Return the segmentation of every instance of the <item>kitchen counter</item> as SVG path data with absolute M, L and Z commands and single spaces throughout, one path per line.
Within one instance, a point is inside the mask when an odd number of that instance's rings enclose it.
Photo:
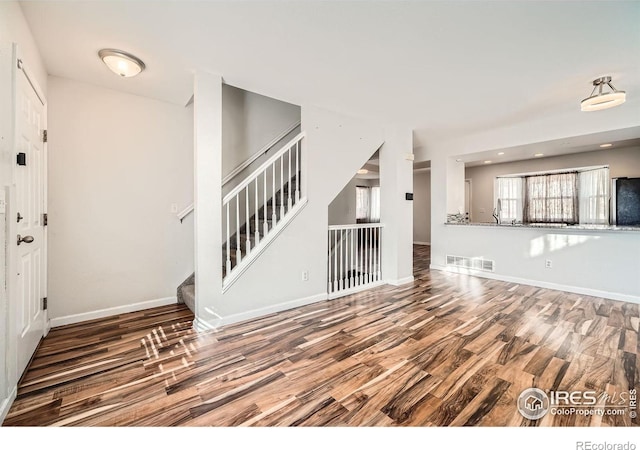
M 528 224 L 518 223 L 514 224 L 508 223 L 498 224 L 494 222 L 490 223 L 481 223 L 477 222 L 465 223 L 450 222 L 444 224 L 448 226 L 475 227 L 510 228 L 541 229 L 546 229 L 576 231 L 612 231 L 635 232 L 640 232 L 640 226 L 627 226 L 605 225 L 578 225 L 556 224 Z

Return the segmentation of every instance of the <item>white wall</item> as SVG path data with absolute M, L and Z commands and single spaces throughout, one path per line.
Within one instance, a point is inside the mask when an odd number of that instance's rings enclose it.
M 193 200 L 193 114 L 192 109 L 55 77 L 49 77 L 49 306 L 53 324 L 87 318 L 87 314 L 104 309 L 126 307 L 130 304 L 157 300 L 168 301 L 175 297 L 177 287 L 193 270 L 193 222 L 191 217 L 181 224 L 170 210 L 171 203 L 176 203 L 179 211 Z
M 197 70 L 194 77 L 194 164 L 195 172 L 194 176 L 195 258 L 195 309 L 196 317 L 194 321 L 195 328 L 201 330 L 217 326 L 219 319 L 214 303 L 222 288 L 221 272 L 222 262 L 221 250 L 222 246 L 222 156 L 223 88 L 221 76 Z
M 431 237 L 431 175 L 430 171 L 419 171 L 414 173 L 414 185 L 413 192 L 414 196 L 413 205 L 413 239 L 414 243 L 430 243 Z
M 411 130 L 399 127 L 386 130 L 384 143 L 380 150 L 381 223 L 384 224 L 382 243 L 382 252 L 383 258 L 382 265 L 383 279 L 392 284 L 398 285 L 413 282 L 413 202 L 406 199 L 406 193 L 413 193 L 413 159 L 407 156 L 412 155 L 413 143 L 413 135 Z
M 610 165 L 610 177 L 640 177 L 640 147 L 628 147 L 571 154 L 559 156 L 529 160 L 486 165 L 467 168 L 465 172 L 465 178 L 472 180 L 472 216 L 474 222 L 493 222 L 492 212 L 494 205 L 494 181 L 497 176 L 548 170 L 574 168 L 601 165 Z
M 47 90 L 47 77 L 41 57 L 19 4 L 13 1 L 0 1 L 0 191 L 4 191 L 9 207 L 6 215 L 0 214 L 0 248 L 4 249 L 0 253 L 0 423 L 6 414 L 17 383 L 15 345 L 14 337 L 16 332 L 14 328 L 16 321 L 12 319 L 16 313 L 8 301 L 9 295 L 5 290 L 5 277 L 7 261 L 4 251 L 9 236 L 15 236 L 13 230 L 15 222 L 8 219 L 12 215 L 11 200 L 15 196 L 12 184 L 12 170 L 16 159 L 13 144 L 13 101 L 12 97 L 13 43 L 18 45 L 18 57 L 23 60 L 31 76 L 46 96 Z
M 384 133 L 381 127 L 315 107 L 302 107 L 303 129 L 307 134 L 303 144 L 303 164 L 308 168 L 306 179 L 301 181 L 306 188 L 308 203 L 289 225 L 232 286 L 209 306 L 222 316 L 225 324 L 302 304 L 325 299 L 327 294 L 327 233 L 329 204 L 382 143 L 384 139 Z M 301 272 L 306 269 L 309 274 L 309 281 L 302 281 Z M 337 159 L 341 164 L 334 164 Z
M 228 85 L 222 85 L 222 146 L 223 150 L 222 163 L 222 173 L 224 177 L 275 138 L 287 128 L 300 120 L 300 107 Z
M 640 263 L 637 258 L 640 253 L 640 236 L 638 232 L 608 232 L 552 230 L 487 226 L 483 227 L 448 225 L 446 229 L 447 240 L 446 249 L 447 254 L 459 256 L 482 257 L 496 262 L 495 273 L 477 273 L 483 276 L 495 277 L 503 280 L 540 286 L 621 300 L 640 302 Z M 439 255 L 432 259 L 432 266 L 444 268 L 443 258 Z M 544 268 L 547 259 L 552 261 L 552 269 Z

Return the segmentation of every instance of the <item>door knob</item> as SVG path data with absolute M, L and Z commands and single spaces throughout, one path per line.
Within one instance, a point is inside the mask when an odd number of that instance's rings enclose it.
M 27 243 L 32 243 L 34 240 L 33 236 L 26 236 L 22 237 L 21 235 L 17 235 L 17 245 L 20 245 L 22 242 Z

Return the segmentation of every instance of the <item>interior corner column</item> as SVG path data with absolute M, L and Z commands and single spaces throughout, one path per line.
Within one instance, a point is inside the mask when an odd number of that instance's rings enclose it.
M 464 214 L 465 196 L 464 190 L 465 188 L 465 166 L 463 162 L 457 161 L 455 157 L 448 157 L 446 160 L 446 178 L 447 200 L 447 214 Z M 442 220 L 446 220 L 445 216 Z
M 222 286 L 222 214 L 222 76 L 197 70 L 194 81 L 194 181 L 195 231 L 194 235 L 195 257 L 195 299 L 196 319 L 193 324 L 198 330 L 216 327 L 220 319 L 216 312 L 216 299 L 221 298 Z
M 381 221 L 384 225 L 382 236 L 382 269 L 383 277 L 388 283 L 398 285 L 413 281 L 413 202 L 406 199 L 406 193 L 413 193 L 413 162 L 411 158 L 413 150 L 413 138 L 411 129 L 394 129 L 385 131 L 385 141 L 380 151 L 380 171 Z

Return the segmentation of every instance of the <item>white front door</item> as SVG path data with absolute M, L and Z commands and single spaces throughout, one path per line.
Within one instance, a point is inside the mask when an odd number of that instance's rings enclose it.
M 46 250 L 43 218 L 45 199 L 45 163 L 43 137 L 45 113 L 45 108 L 28 79 L 22 70 L 16 70 L 16 151 L 18 155 L 15 168 L 16 196 L 16 216 L 9 219 L 17 221 L 16 230 L 18 236 L 13 236 L 10 245 L 17 246 L 15 265 L 17 271 L 15 295 L 15 301 L 17 340 L 17 372 L 19 377 L 23 373 L 44 333 L 45 321 L 42 300 L 45 295 L 46 277 Z

